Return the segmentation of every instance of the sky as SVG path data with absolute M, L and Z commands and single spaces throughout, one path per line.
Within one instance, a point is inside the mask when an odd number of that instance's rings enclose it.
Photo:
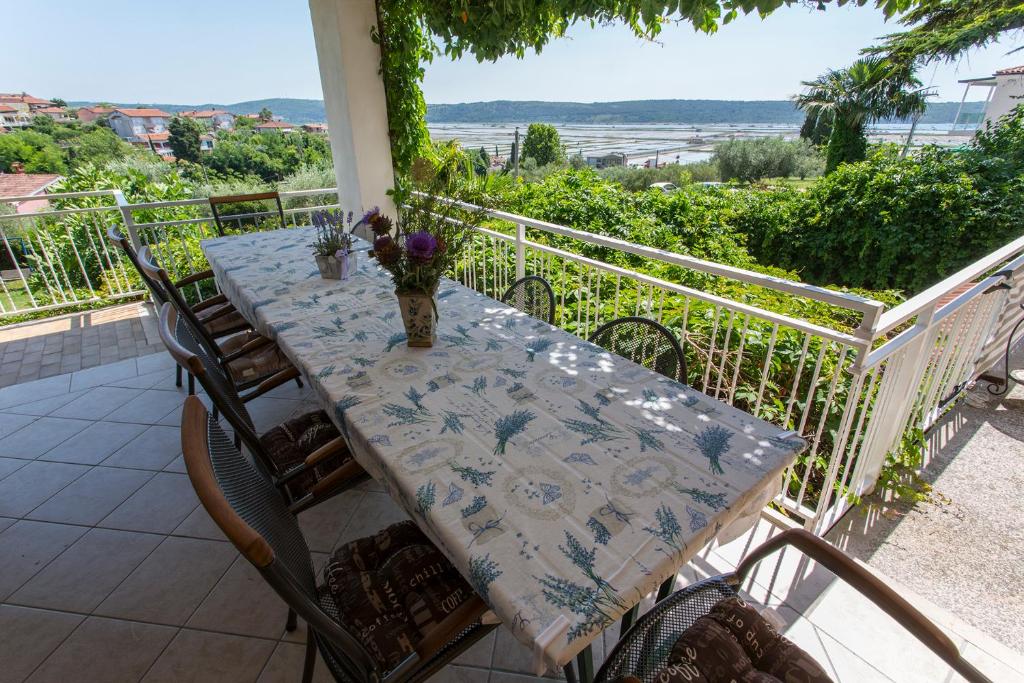
M 37 96 L 79 100 L 186 104 L 235 102 L 273 97 L 322 98 L 307 0 L 178 0 L 174 3 L 118 0 L 85 3 L 80 0 L 0 0 L 5 48 L 0 53 L 0 92 L 26 91 Z M 822 12 L 799 6 L 780 10 L 766 18 L 743 16 L 711 37 L 696 33 L 687 23 L 668 26 L 655 43 L 638 40 L 623 26 L 574 27 L 566 38 L 551 42 L 540 55 L 481 63 L 470 57 L 455 62 L 441 56 L 427 66 L 423 88 L 428 104 L 498 100 L 600 101 L 642 99 L 785 99 L 799 91 L 799 82 L 854 61 L 860 48 L 899 28 L 871 7 L 832 7 Z M 996 69 L 1024 62 L 1022 55 L 1007 55 L 1009 45 L 997 45 L 973 52 L 956 64 L 924 67 L 918 76 L 937 91 L 939 101 L 958 101 L 964 92 L 957 79 L 989 75 Z M 968 99 L 980 99 L 985 92 L 976 89 Z

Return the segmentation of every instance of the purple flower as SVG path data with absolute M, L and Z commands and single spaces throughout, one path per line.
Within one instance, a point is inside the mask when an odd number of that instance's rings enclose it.
M 437 240 L 428 231 L 421 231 L 407 236 L 405 243 L 405 247 L 409 257 L 412 261 L 420 263 L 428 263 L 434 256 L 437 249 Z

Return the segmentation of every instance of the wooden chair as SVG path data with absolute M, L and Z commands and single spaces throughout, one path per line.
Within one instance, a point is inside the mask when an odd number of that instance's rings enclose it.
M 207 331 L 200 318 L 194 314 L 178 288 L 171 280 L 167 272 L 156 263 L 148 247 L 144 247 L 138 251 L 138 260 L 141 270 L 164 294 L 165 300 L 174 307 L 179 315 L 186 319 L 206 351 L 217 359 L 229 374 L 240 391 L 259 385 L 265 380 L 281 371 L 294 367 L 273 341 L 252 330 L 217 340 Z M 299 387 L 303 386 L 297 369 L 293 377 Z M 189 394 L 194 393 L 193 379 L 190 375 Z
M 289 502 L 290 509 L 295 513 L 313 506 L 365 480 L 368 476 L 353 459 L 344 440 L 325 412 L 321 410 L 299 416 L 258 435 L 246 405 L 249 401 L 294 378 L 299 373 L 294 367 L 283 370 L 267 379 L 243 397 L 239 395 L 231 378 L 217 361 L 207 353 L 185 319 L 168 303 L 161 308 L 158 328 L 161 339 L 172 357 L 198 379 L 214 406 L 215 412 L 223 415 L 234 430 L 236 446 L 244 443 L 247 449 L 258 460 Z
M 409 520 L 337 548 L 324 570 L 325 579 L 318 586 L 310 551 L 294 517 L 272 482 L 234 446 L 197 396 L 187 397 L 182 418 L 182 443 L 187 473 L 203 506 L 220 529 L 286 603 L 308 623 L 303 683 L 311 682 L 318 649 L 331 674 L 339 681 L 424 681 L 495 627 L 480 622 L 487 607 L 442 555 Z M 429 566 L 430 573 L 417 571 Z
M 188 307 L 213 339 L 233 335 L 252 328 L 222 293 L 200 301 Z M 141 266 L 137 253 L 127 238 L 115 227 L 110 227 L 107 232 L 109 239 L 122 250 L 143 281 L 150 292 L 157 310 L 168 301 L 169 296 L 163 284 L 154 280 Z M 176 289 L 214 278 L 213 270 L 206 270 L 181 279 L 172 286 Z M 182 369 L 180 365 L 176 368 L 176 386 L 182 387 Z
M 686 361 L 681 347 L 675 336 L 666 328 L 655 321 L 642 317 L 630 316 L 613 320 L 600 326 L 590 337 L 589 341 L 605 349 L 646 367 L 674 380 L 685 383 L 687 379 Z
M 502 296 L 501 301 L 538 319 L 554 324 L 556 307 L 555 295 L 551 286 L 544 278 L 535 275 L 522 278 L 513 283 Z
M 241 216 L 230 215 L 226 217 L 220 213 L 220 207 L 229 204 L 260 201 L 264 202 L 272 200 L 275 206 L 281 229 L 286 227 L 285 215 L 279 193 L 273 190 L 269 192 L 209 197 L 209 202 L 219 235 L 223 236 L 226 234 L 223 222 L 224 218 L 233 218 L 252 217 L 251 213 Z
M 611 683 L 630 676 L 647 683 L 658 680 L 657 674 L 666 666 L 675 640 L 699 618 L 708 614 L 719 601 L 736 596 L 754 565 L 784 547 L 791 546 L 830 571 L 892 617 L 957 672 L 972 683 L 989 683 L 989 679 L 963 658 L 954 642 L 938 627 L 891 588 L 843 553 L 820 538 L 802 529 L 790 529 L 775 536 L 753 550 L 743 559 L 734 573 L 711 577 L 690 585 L 660 601 L 627 632 L 607 657 L 595 679 L 595 683 Z

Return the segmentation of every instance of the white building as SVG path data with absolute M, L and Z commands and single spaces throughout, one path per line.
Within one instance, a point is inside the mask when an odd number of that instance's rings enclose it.
M 179 115 L 189 118 L 194 119 L 210 129 L 217 130 L 233 130 L 235 121 L 235 116 L 230 112 L 223 110 L 195 110 L 182 112 Z
M 1001 117 L 1013 110 L 1016 106 L 1024 101 L 1024 65 L 997 70 L 993 76 L 960 80 L 966 87 L 955 121 L 952 133 L 959 134 L 972 134 L 978 129 L 983 129 L 989 123 L 995 124 Z M 966 125 L 960 122 L 961 111 L 971 87 L 987 87 L 988 91 L 985 101 L 984 114 L 976 129 L 973 122 Z
M 171 115 L 158 109 L 150 108 L 117 108 L 110 114 L 108 121 L 110 126 L 118 136 L 127 141 L 134 142 L 141 140 L 142 136 L 162 133 L 166 132 Z

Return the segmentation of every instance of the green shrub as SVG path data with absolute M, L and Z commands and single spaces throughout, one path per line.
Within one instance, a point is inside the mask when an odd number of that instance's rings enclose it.
M 725 180 L 739 180 L 745 182 L 752 182 L 766 178 L 786 177 L 798 175 L 802 178 L 813 174 L 823 163 L 819 164 L 820 154 L 807 140 L 787 141 L 780 137 L 764 137 L 751 139 L 732 140 L 716 145 L 715 156 L 721 178 Z

